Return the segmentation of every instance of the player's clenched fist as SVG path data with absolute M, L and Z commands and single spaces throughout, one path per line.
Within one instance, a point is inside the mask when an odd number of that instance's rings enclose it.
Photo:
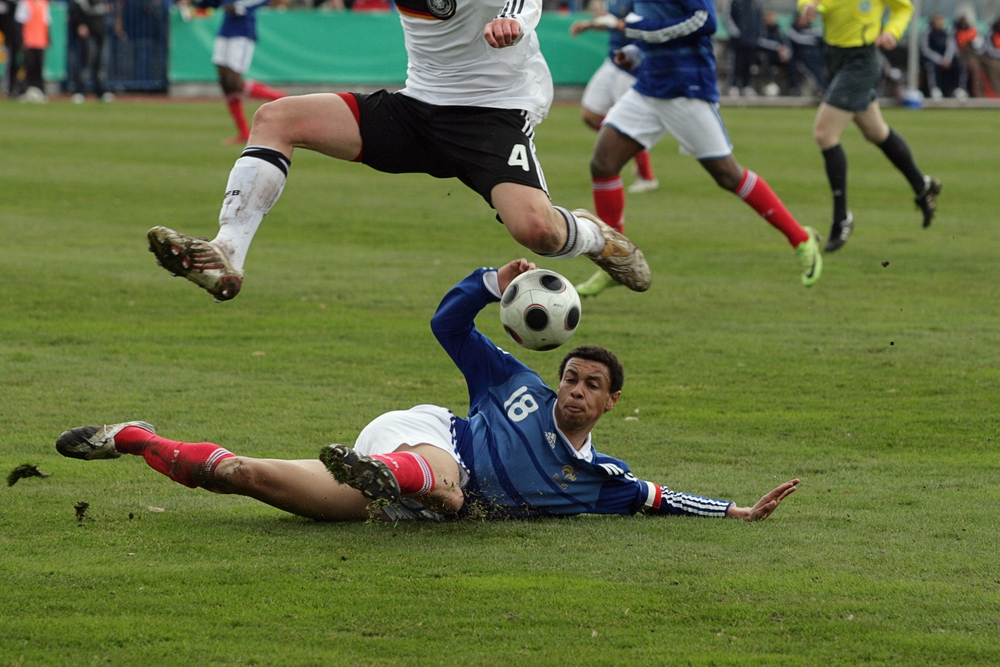
M 520 24 L 516 19 L 504 18 L 497 18 L 487 24 L 484 30 L 484 38 L 491 47 L 497 48 L 501 48 L 509 46 L 515 43 L 520 35 Z

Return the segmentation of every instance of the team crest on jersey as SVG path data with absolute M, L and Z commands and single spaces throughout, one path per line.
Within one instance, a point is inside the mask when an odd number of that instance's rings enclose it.
M 397 0 L 396 4 L 399 11 L 408 16 L 429 20 L 447 20 L 453 17 L 456 11 L 457 5 L 457 0 Z
M 862 13 L 869 13 L 872 9 L 872 4 L 871 0 L 862 0 L 858 5 L 858 11 Z

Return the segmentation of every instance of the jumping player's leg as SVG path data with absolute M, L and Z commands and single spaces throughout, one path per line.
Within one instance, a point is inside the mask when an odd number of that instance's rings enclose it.
M 201 286 L 220 301 L 234 298 L 242 287 L 243 267 L 252 240 L 263 218 L 278 200 L 284 188 L 294 148 L 306 148 L 338 159 L 353 160 L 360 154 L 362 142 L 359 130 L 356 107 L 352 107 L 353 95 L 315 94 L 283 98 L 263 105 L 256 112 L 246 148 L 231 170 L 219 219 L 219 232 L 211 242 L 195 239 L 163 227 L 154 227 L 149 233 L 150 248 L 162 266 L 176 275 L 181 275 Z
M 879 147 L 894 166 L 903 174 L 915 194 L 915 202 L 923 214 L 923 227 L 928 227 L 932 222 L 936 209 L 936 198 L 942 188 L 939 179 L 924 175 L 916 164 L 907 142 L 888 125 L 882 116 L 878 102 L 874 100 L 865 111 L 854 115 L 854 121 L 861 131 L 865 139 Z

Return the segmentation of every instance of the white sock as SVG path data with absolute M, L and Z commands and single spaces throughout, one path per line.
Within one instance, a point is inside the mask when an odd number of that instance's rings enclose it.
M 556 252 L 545 256 L 553 258 L 566 259 L 586 254 L 592 256 L 598 256 L 604 250 L 605 240 L 597 224 L 588 219 L 574 216 L 571 212 L 561 206 L 553 206 L 562 215 L 567 224 L 567 240 L 563 248 Z
M 242 270 L 252 240 L 263 218 L 277 201 L 284 188 L 290 161 L 278 151 L 262 146 L 248 146 L 231 170 L 219 218 L 219 232 L 212 242 L 227 254 L 234 268 Z

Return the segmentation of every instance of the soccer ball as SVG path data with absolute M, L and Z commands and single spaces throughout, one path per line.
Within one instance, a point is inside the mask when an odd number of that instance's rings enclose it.
M 780 86 L 775 82 L 770 82 L 764 86 L 764 92 L 765 96 L 770 97 L 777 97 L 780 93 Z
M 500 318 L 505 330 L 514 342 L 529 349 L 540 351 L 551 350 L 563 344 L 573 335 L 580 321 L 581 309 L 580 299 L 573 285 L 560 274 L 544 269 L 536 269 L 525 272 L 514 279 L 506 289 L 501 300 Z

